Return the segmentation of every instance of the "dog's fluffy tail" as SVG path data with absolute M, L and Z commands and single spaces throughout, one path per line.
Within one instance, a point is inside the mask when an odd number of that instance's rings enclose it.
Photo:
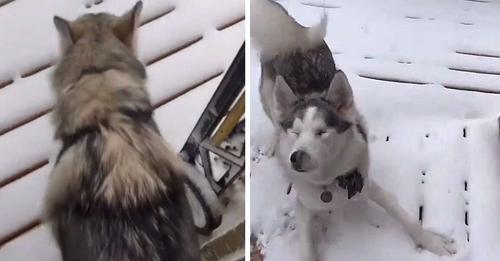
M 297 23 L 294 18 L 288 15 L 287 11 L 280 5 L 270 0 L 251 0 L 251 36 L 260 50 L 261 60 L 266 61 L 282 55 L 286 55 L 298 51 L 304 51 L 315 47 L 322 43 L 326 32 L 327 18 L 324 14 L 319 24 L 311 27 L 305 27 Z
M 208 235 L 217 227 L 221 224 L 222 218 L 223 207 L 217 196 L 213 190 L 210 184 L 203 174 L 198 171 L 195 167 L 183 161 L 182 162 L 186 176 L 184 181 L 187 189 L 191 191 L 191 193 L 187 193 L 189 202 L 192 209 L 195 221 L 201 219 L 199 218 L 204 218 L 202 223 L 195 222 L 195 226 L 200 234 Z M 199 210 L 203 211 L 203 217 L 195 215 L 202 213 Z M 198 205 L 201 209 L 195 209 Z

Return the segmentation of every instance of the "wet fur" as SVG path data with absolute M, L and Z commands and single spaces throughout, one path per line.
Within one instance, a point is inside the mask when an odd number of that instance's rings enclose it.
M 63 147 L 52 172 L 46 198 L 46 217 L 51 226 L 62 253 L 63 261 L 127 261 L 150 260 L 159 261 L 174 260 L 189 261 L 200 260 L 199 248 L 183 183 L 185 169 L 173 151 L 168 148 L 160 134 L 151 114 L 153 109 L 145 85 L 146 74 L 144 66 L 138 61 L 133 52 L 133 35 L 142 3 L 138 3 L 130 12 L 120 17 L 107 14 L 86 15 L 73 22 L 61 20 L 55 22 L 61 35 L 63 56 L 56 69 L 53 78 L 53 88 L 58 98 L 53 112 L 56 129 L 56 138 L 62 141 Z

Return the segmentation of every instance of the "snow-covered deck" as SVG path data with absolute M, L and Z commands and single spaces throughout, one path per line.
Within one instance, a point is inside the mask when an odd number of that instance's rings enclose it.
M 77 0 L 67 1 L 45 0 L 35 1 L 15 0 L 11 1 L 0 1 L 0 107 L 0 260 L 11 261 L 51 261 L 60 260 L 59 253 L 52 240 L 46 226 L 40 223 L 43 196 L 51 166 L 49 160 L 54 154 L 57 147 L 53 139 L 53 131 L 50 121 L 50 113 L 54 98 L 50 90 L 49 77 L 58 54 L 58 42 L 52 19 L 55 14 L 72 20 L 82 13 L 104 11 L 120 14 L 132 7 L 135 1 L 111 0 L 97 1 Z M 139 30 L 138 54 L 147 67 L 149 82 L 148 86 L 153 102 L 157 107 L 155 117 L 162 133 L 176 150 L 180 150 L 185 141 L 244 40 L 244 0 L 208 0 L 202 1 L 188 0 L 144 1 L 141 26 Z
M 346 73 L 354 90 L 357 105 L 365 116 L 369 126 L 371 150 L 371 176 L 385 188 L 395 193 L 404 207 L 417 219 L 422 208 L 423 226 L 453 237 L 457 242 L 458 254 L 445 260 L 500 260 L 500 152 L 498 116 L 500 109 L 500 1 L 447 0 L 439 1 L 357 0 L 309 0 L 301 4 L 285 2 L 285 6 L 297 20 L 305 25 L 311 25 L 318 21 L 321 13 L 326 10 L 329 20 L 327 42 L 333 51 L 337 66 Z M 260 74 L 258 59 L 255 52 L 252 59 L 251 143 L 254 158 L 251 164 L 251 227 L 266 261 L 279 260 L 299 260 L 298 234 L 295 230 L 294 194 L 286 195 L 287 185 L 280 173 L 282 171 L 276 160 L 257 155 L 255 151 L 266 143 L 271 134 L 272 127 L 262 111 L 257 91 Z M 358 204 L 340 213 L 334 213 L 323 223 L 329 226 L 327 232 L 320 235 L 320 254 L 323 260 L 416 260 L 442 260 L 426 251 L 418 252 L 399 224 L 380 209 L 372 210 L 382 224 L 379 229 L 369 225 L 361 215 Z

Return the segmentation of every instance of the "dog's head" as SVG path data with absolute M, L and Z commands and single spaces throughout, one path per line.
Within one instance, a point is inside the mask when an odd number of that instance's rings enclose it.
M 354 137 L 353 132 L 360 131 L 356 127 L 357 112 L 354 107 L 353 92 L 346 76 L 342 71 L 337 71 L 334 76 L 327 91 L 321 94 L 315 94 L 305 97 L 297 97 L 288 85 L 283 77 L 278 75 L 275 82 L 274 95 L 274 102 L 278 117 L 278 122 L 281 127 L 280 153 L 282 159 L 291 170 L 298 173 L 311 173 L 330 165 L 332 160 L 345 148 L 347 143 Z
M 63 92 L 88 73 L 100 73 L 107 70 L 112 69 L 118 70 L 139 79 L 145 79 L 146 73 L 143 64 L 135 57 L 135 36 L 137 28 L 139 24 L 139 16 L 142 9 L 142 2 L 137 2 L 131 10 L 120 16 L 116 16 L 108 13 L 86 14 L 81 16 L 74 21 L 69 21 L 57 16 L 54 17 L 54 23 L 59 35 L 62 54 L 61 60 L 56 69 L 53 80 L 55 89 L 58 93 Z
M 139 22 L 139 17 L 143 4 L 139 0 L 131 10 L 121 16 L 117 16 L 106 13 L 88 14 L 81 16 L 74 21 L 69 21 L 54 15 L 54 23 L 60 37 L 61 48 L 64 54 L 76 45 L 93 43 L 106 44 L 113 44 L 120 43 L 125 47 L 134 50 L 134 35 Z

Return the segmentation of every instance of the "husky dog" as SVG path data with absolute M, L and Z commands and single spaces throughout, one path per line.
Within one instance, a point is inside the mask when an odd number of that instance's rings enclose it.
M 152 117 L 153 109 L 145 86 L 146 74 L 145 68 L 134 54 L 134 35 L 138 25 L 142 2 L 138 2 L 131 11 L 120 17 L 104 13 L 84 15 L 71 22 L 54 16 L 54 22 L 61 39 L 62 57 L 53 76 L 53 86 L 57 99 L 54 111 L 57 139 L 61 140 L 63 145 L 52 172 L 46 199 L 46 215 L 65 261 L 163 261 L 170 260 L 189 261 L 200 260 L 199 247 L 183 182 L 186 172 L 182 162 L 165 144 Z
M 297 205 L 298 229 L 301 240 L 301 252 L 305 261 L 318 260 L 318 255 L 313 242 L 312 227 L 312 217 L 316 210 L 328 210 L 340 208 L 354 199 L 371 200 L 379 205 L 400 222 L 416 244 L 438 255 L 451 255 L 456 252 L 453 240 L 424 229 L 398 204 L 397 199 L 368 177 L 369 158 L 368 133 L 363 118 L 356 108 L 351 87 L 345 73 L 336 68 L 332 55 L 324 39 L 327 21 L 325 16 L 318 25 L 308 28 L 301 26 L 277 3 L 267 0 L 253 0 L 251 7 L 251 34 L 260 50 L 260 56 L 262 72 L 260 86 L 261 99 L 265 112 L 272 122 L 276 131 L 275 141 L 270 150 L 275 150 L 278 159 L 284 167 L 291 185 L 297 192 Z

